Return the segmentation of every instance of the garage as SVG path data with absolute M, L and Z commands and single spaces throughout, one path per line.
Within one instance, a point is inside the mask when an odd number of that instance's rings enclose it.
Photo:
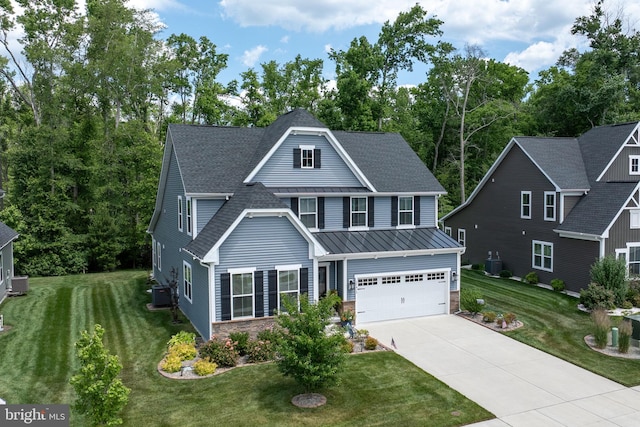
M 446 314 L 448 309 L 449 291 L 449 270 L 429 270 L 398 273 L 390 273 L 371 275 L 356 275 L 356 323 L 361 323 L 442 314 Z

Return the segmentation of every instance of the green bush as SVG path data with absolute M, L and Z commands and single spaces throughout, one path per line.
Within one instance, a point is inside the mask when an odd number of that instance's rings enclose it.
M 593 335 L 595 342 L 596 347 L 601 349 L 607 347 L 608 337 L 608 333 L 611 326 L 611 322 L 606 310 L 602 308 L 598 308 L 593 310 L 591 314 L 591 318 L 594 324 L 594 330 Z
M 619 352 L 623 353 L 627 353 L 629 349 L 630 345 L 630 338 L 632 334 L 632 323 L 628 320 L 623 320 L 618 327 L 619 332 L 618 347 Z
M 482 311 L 483 306 L 484 305 L 477 301 L 483 299 L 482 294 L 478 291 L 470 289 L 462 289 L 460 295 L 460 300 L 461 308 L 468 311 L 474 315 Z
M 580 303 L 588 310 L 592 310 L 597 308 L 610 309 L 615 308 L 615 304 L 614 302 L 615 298 L 612 291 L 604 288 L 604 287 L 595 283 L 590 283 L 587 288 L 580 291 Z
M 195 346 L 196 341 L 195 340 L 195 333 L 185 331 L 181 331 L 176 334 L 172 336 L 170 340 L 168 341 L 167 346 L 169 348 L 178 344 L 189 344 Z
M 199 376 L 206 376 L 215 373 L 217 366 L 216 364 L 208 359 L 200 359 L 194 363 L 193 367 L 193 371 Z
M 164 359 L 161 363 L 161 369 L 166 372 L 170 373 L 174 373 L 180 371 L 181 367 L 181 360 L 179 355 L 175 353 L 168 353 Z
M 539 279 L 537 273 L 532 271 L 533 272 L 528 273 L 524 278 L 524 282 L 532 285 L 536 285 L 539 283 Z
M 243 356 L 247 354 L 248 345 L 249 339 L 249 332 L 233 332 L 229 334 L 229 338 L 235 343 L 235 346 L 240 355 Z
M 239 353 L 235 347 L 233 342 L 228 338 L 223 340 L 214 336 L 214 337 L 202 345 L 199 351 L 201 358 L 208 358 L 220 367 L 231 367 L 236 366 L 239 357 Z
M 500 277 L 505 278 L 511 278 L 513 275 L 511 271 L 507 270 L 501 270 L 499 274 Z
M 247 361 L 251 363 L 255 363 L 264 362 L 268 361 L 275 360 L 276 356 L 276 347 L 275 343 L 270 341 L 256 340 L 250 340 L 247 345 L 246 353 L 247 355 Z
M 471 267 L 472 270 L 480 270 L 484 268 L 484 265 L 480 263 L 475 263 L 477 264 L 472 264 Z
M 612 291 L 614 296 L 614 304 L 621 305 L 625 299 L 628 288 L 628 283 L 626 279 L 627 270 L 625 260 L 616 258 L 612 256 L 608 256 L 596 261 L 591 267 L 590 273 L 592 281 L 602 286 L 606 289 Z
M 364 348 L 367 350 L 374 350 L 377 348 L 378 344 L 378 340 L 370 336 L 368 336 L 365 340 L 364 344 Z
M 352 341 L 345 339 L 344 343 L 343 344 L 343 351 L 346 353 L 352 353 L 354 349 L 354 344 Z
M 507 324 L 508 325 L 509 325 L 513 324 L 516 320 L 516 316 L 514 313 L 508 312 L 503 315 L 503 317 L 504 319 Z
M 628 283 L 628 288 L 626 298 L 626 300 L 630 301 L 635 307 L 640 307 L 640 282 L 637 278 L 632 280 Z
M 282 333 L 279 329 L 275 328 L 270 328 L 259 331 L 256 336 L 257 340 L 265 341 L 269 341 L 276 344 L 280 341 L 282 337 Z
M 631 301 L 625 300 L 622 304 L 621 308 L 627 310 L 632 309 L 634 305 L 633 304 Z
M 496 321 L 497 315 L 495 312 L 491 311 L 484 311 L 486 312 L 482 312 L 483 316 L 483 322 L 490 323 L 492 323 Z
M 565 284 L 563 280 L 559 279 L 556 278 L 551 280 L 550 284 L 553 290 L 557 292 L 561 292 L 565 290 Z
M 194 359 L 197 355 L 197 351 L 194 345 L 186 343 L 181 343 L 173 345 L 169 349 L 169 354 L 173 354 L 178 356 L 181 361 L 190 360 Z

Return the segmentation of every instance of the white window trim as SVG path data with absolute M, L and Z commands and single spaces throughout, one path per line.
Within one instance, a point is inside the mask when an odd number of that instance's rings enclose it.
M 0 284 L 3 284 L 5 280 L 4 269 L 4 257 L 2 252 L 0 250 Z
M 640 155 L 629 155 L 629 174 L 632 175 L 640 175 Z M 633 160 L 637 160 L 637 165 L 638 169 L 637 171 L 633 171 Z
M 532 240 L 532 268 L 544 271 L 553 272 L 554 254 L 554 244 L 550 242 L 540 241 L 536 240 Z M 551 261 L 551 268 L 544 268 L 544 261 L 545 257 L 544 252 L 544 246 L 551 246 L 551 256 L 549 257 Z M 536 267 L 535 262 L 535 244 L 540 244 L 542 248 L 541 261 L 541 265 Z
M 297 292 L 298 308 L 300 303 L 300 270 L 303 266 L 300 264 L 293 264 L 291 265 L 278 265 L 274 267 L 277 271 L 277 290 L 278 300 L 277 305 L 279 312 L 281 309 L 281 301 L 280 280 L 280 272 L 289 271 L 297 271 L 297 277 L 298 281 L 297 286 Z M 286 293 L 292 293 L 291 291 Z
M 183 260 L 183 293 L 186 299 L 190 302 L 192 302 L 193 282 L 193 270 L 191 264 Z M 189 270 L 190 281 L 187 281 L 187 270 Z
M 530 219 L 532 218 L 531 214 L 532 212 L 532 192 L 530 191 L 521 191 L 520 196 L 520 218 L 523 219 Z M 525 195 L 529 195 L 528 196 L 529 203 L 527 204 L 524 203 L 524 197 Z M 527 215 L 524 214 L 524 210 L 525 206 L 528 206 L 529 214 Z
M 300 165 L 301 169 L 313 169 L 315 165 L 315 153 L 314 155 L 315 146 L 313 145 L 301 145 L 299 146 L 300 150 Z M 304 163 L 304 151 L 310 151 L 311 153 L 311 165 L 309 166 L 305 166 Z
M 452 228 L 449 226 L 445 226 L 444 229 L 445 234 L 446 234 L 450 237 L 452 237 Z
M 231 320 L 238 319 L 244 319 L 255 318 L 255 275 L 256 267 L 250 268 L 240 268 L 228 269 L 227 271 L 230 275 L 230 280 L 231 316 Z M 251 315 L 247 316 L 235 317 L 234 314 L 233 303 L 236 296 L 233 292 L 233 275 L 244 274 L 248 274 L 249 272 L 252 276 L 252 308 Z M 236 295 L 239 296 L 245 296 L 249 294 L 247 294 Z
M 368 197 L 364 196 L 351 196 L 350 199 L 350 209 L 349 216 L 350 225 L 349 230 L 368 230 L 368 207 L 369 209 L 368 202 L 369 202 Z M 365 199 L 365 211 L 353 211 L 353 199 L 361 199 Z M 363 226 L 358 225 L 356 226 L 353 225 L 353 216 L 354 212 L 359 214 L 364 213 L 365 219 L 365 225 Z
M 160 242 L 157 242 L 156 245 L 157 265 L 158 271 L 162 271 L 162 246 Z
M 183 200 L 181 195 L 178 195 L 177 198 L 178 205 L 177 210 L 178 231 L 183 232 L 183 219 L 184 221 L 183 212 Z
M 639 229 L 640 227 L 640 209 L 632 209 L 629 211 L 630 219 L 630 229 Z
M 188 235 L 192 235 L 193 229 L 193 205 L 191 197 L 187 197 L 186 200 L 186 223 L 187 233 Z
M 314 226 L 309 228 L 314 230 L 318 229 L 318 198 L 316 197 L 300 197 L 298 201 L 298 216 L 301 221 L 302 221 L 302 215 L 309 215 L 313 214 L 315 218 L 315 222 Z M 313 213 L 309 212 L 302 212 L 301 209 L 302 204 L 301 201 L 304 200 L 308 200 L 311 199 L 315 200 L 315 210 Z
M 547 221 L 555 221 L 556 219 L 557 201 L 557 197 L 556 192 L 552 191 L 545 191 L 544 194 L 544 220 Z M 548 204 L 547 201 L 547 196 L 552 194 L 553 198 L 553 205 Z M 552 217 L 547 215 L 547 208 L 551 208 L 549 207 L 553 207 L 553 215 Z
M 415 228 L 415 208 L 414 204 L 416 199 L 412 196 L 398 196 L 398 204 L 397 209 L 398 213 L 397 220 L 398 228 Z M 410 197 L 411 201 L 411 210 L 401 210 L 400 207 L 401 199 Z M 411 211 L 411 220 L 409 224 L 401 224 L 400 218 L 402 213 L 406 213 Z
M 157 249 L 156 248 L 156 242 L 155 238 L 152 237 L 152 264 L 155 268 L 157 266 L 156 253 Z
M 461 228 L 459 229 L 458 230 L 458 244 L 459 242 L 462 246 L 466 246 L 466 229 Z

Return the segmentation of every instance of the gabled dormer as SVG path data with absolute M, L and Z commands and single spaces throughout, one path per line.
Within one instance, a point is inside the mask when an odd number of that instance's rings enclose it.
M 640 182 L 640 122 L 615 125 L 600 126 L 589 131 L 579 138 L 582 153 L 590 175 L 590 179 L 599 182 Z

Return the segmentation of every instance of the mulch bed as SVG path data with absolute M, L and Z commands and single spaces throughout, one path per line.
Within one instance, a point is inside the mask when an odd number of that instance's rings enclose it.
M 327 401 L 326 397 L 318 393 L 307 393 L 294 396 L 291 401 L 293 405 L 303 408 L 314 408 L 325 405 Z
M 483 315 L 479 313 L 474 315 L 468 312 L 459 312 L 458 315 L 468 320 L 472 321 L 485 327 L 489 329 L 494 330 L 500 332 L 506 332 L 514 330 L 524 326 L 524 325 L 520 320 L 516 320 L 510 324 L 505 327 L 499 325 L 494 322 L 483 322 Z
M 627 353 L 619 353 L 618 348 L 609 345 L 603 349 L 596 347 L 594 337 L 591 335 L 583 337 L 585 342 L 591 349 L 600 353 L 608 356 L 621 358 L 632 359 L 640 359 L 640 348 L 633 345 L 630 346 Z M 609 343 L 611 340 L 611 336 L 609 333 Z

